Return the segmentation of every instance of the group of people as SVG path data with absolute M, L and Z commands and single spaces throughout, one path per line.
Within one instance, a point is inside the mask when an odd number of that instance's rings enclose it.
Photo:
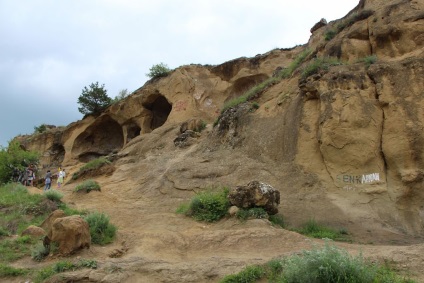
M 64 182 L 66 175 L 65 169 L 63 169 L 59 167 L 58 172 L 56 175 L 57 177 L 57 187 L 58 189 L 61 188 L 61 187 Z M 44 191 L 50 190 L 52 181 L 52 174 L 50 170 L 48 170 L 45 177 L 45 184 Z

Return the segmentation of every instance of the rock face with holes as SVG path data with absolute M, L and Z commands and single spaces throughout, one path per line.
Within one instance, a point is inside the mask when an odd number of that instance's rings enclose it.
M 295 226 L 311 218 L 344 225 L 360 235 L 372 230 L 374 234 L 424 236 L 424 193 L 422 189 L 424 177 L 424 94 L 424 2 L 420 0 L 362 0 L 345 17 L 315 27 L 307 44 L 289 49 L 276 49 L 252 58 L 240 58 L 215 66 L 188 65 L 177 68 L 166 77 L 151 80 L 123 100 L 110 106 L 98 117 L 87 117 L 64 128 L 49 129 L 46 133 L 18 138 L 25 148 L 42 152 L 42 165 L 55 168 L 58 164 L 78 166 L 95 158 L 113 154 L 115 158 L 113 175 L 105 177 L 104 183 L 115 184 L 127 179 L 144 186 L 135 186 L 134 197 L 156 197 L 159 190 L 161 201 L 165 193 L 172 199 L 188 197 L 188 192 L 219 184 L 235 187 L 243 180 L 257 179 L 275 185 L 284 197 L 278 207 Z M 251 100 L 220 113 L 225 103 L 272 77 L 276 80 L 256 93 Z M 200 120 L 208 124 L 207 130 L 198 135 L 190 132 Z M 319 59 L 329 57 L 338 60 L 337 64 L 320 63 Z M 252 108 L 252 102 L 258 103 L 259 109 Z M 307 54 L 302 61 L 299 54 Z

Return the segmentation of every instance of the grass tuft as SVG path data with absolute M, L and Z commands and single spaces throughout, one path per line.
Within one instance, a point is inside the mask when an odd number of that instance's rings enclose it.
M 83 218 L 88 222 L 90 229 L 91 241 L 95 244 L 104 245 L 112 242 L 115 238 L 116 234 L 116 230 L 117 230 L 115 226 L 109 222 L 109 217 L 102 213 L 95 212 L 87 215 Z
M 75 187 L 74 192 L 77 192 L 84 191 L 87 193 L 94 190 L 99 191 L 101 191 L 101 188 L 99 184 L 95 181 L 90 179 L 91 180 L 87 180 L 80 184 Z
M 230 189 L 224 187 L 219 192 L 213 192 L 209 190 L 198 194 L 194 196 L 189 204 L 183 204 L 179 206 L 176 212 L 180 214 L 184 214 L 193 218 L 199 221 L 212 222 L 218 221 L 226 215 L 230 205 L 227 197 Z

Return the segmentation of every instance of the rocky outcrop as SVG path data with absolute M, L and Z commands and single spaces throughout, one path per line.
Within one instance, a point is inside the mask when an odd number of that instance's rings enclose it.
M 85 248 L 89 248 L 91 243 L 91 238 L 88 223 L 83 219 L 79 216 L 73 215 L 55 219 L 48 233 L 48 237 L 50 242 L 54 242 L 58 244 L 58 252 L 63 255 L 67 255 L 72 253 L 80 249 Z
M 262 207 L 270 215 L 278 214 L 278 206 L 280 202 L 280 192 L 269 185 L 265 183 L 257 181 L 253 181 L 244 186 L 238 186 L 234 189 L 229 192 L 228 198 L 231 204 L 240 208 L 249 209 L 247 208 Z
M 50 129 L 45 133 L 19 139 L 25 148 L 42 152 L 42 164 L 48 167 L 60 163 L 78 165 L 100 156 L 114 154 L 116 169 L 106 182 L 114 183 L 129 179 L 141 186 L 135 186 L 134 198 L 139 199 L 140 195 L 163 198 L 163 192 L 187 192 L 219 183 L 235 186 L 243 179 L 259 179 L 274 184 L 284 196 L 279 208 L 295 223 L 300 223 L 313 217 L 317 220 L 323 219 L 329 223 L 343 223 L 347 226 L 362 223 L 353 230 L 366 231 L 378 224 L 378 230 L 383 232 L 388 227 L 397 233 L 424 236 L 424 209 L 421 204 L 424 198 L 422 187 L 424 176 L 423 92 L 424 86 L 424 22 L 422 1 L 374 0 L 362 0 L 351 12 L 341 19 L 316 26 L 307 44 L 290 49 L 276 49 L 252 58 L 240 58 L 215 66 L 190 65 L 179 67 L 166 77 L 150 81 L 125 99 L 111 106 L 98 117 L 87 117 L 62 129 Z M 221 112 L 223 105 L 272 76 L 276 80 L 248 101 Z M 196 122 L 201 120 L 209 125 L 208 131 L 199 135 L 195 134 Z M 324 63 L 318 59 L 332 57 L 336 63 Z M 308 56 L 302 62 L 297 55 L 309 50 Z M 258 109 L 252 109 L 253 102 L 259 105 Z M 175 193 L 174 198 L 182 197 Z

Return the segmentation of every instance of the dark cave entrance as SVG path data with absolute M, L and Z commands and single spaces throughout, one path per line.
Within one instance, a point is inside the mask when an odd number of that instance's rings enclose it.
M 163 125 L 166 121 L 172 109 L 172 106 L 164 96 L 160 95 L 153 101 L 154 102 L 145 105 L 146 108 L 152 112 L 152 117 L 150 126 L 151 130 L 158 128 Z

